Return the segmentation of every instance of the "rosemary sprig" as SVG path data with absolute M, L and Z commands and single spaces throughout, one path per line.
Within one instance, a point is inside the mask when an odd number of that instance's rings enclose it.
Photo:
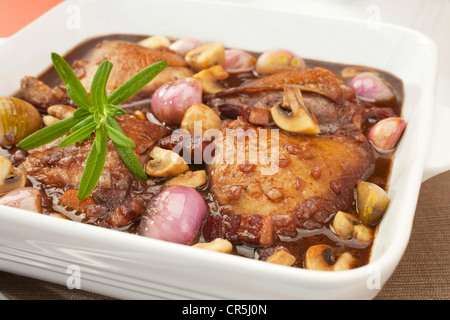
M 146 85 L 169 64 L 165 61 L 159 61 L 145 68 L 124 83 L 108 96 L 106 92 L 106 84 L 113 65 L 108 61 L 102 61 L 93 79 L 90 96 L 67 62 L 55 52 L 51 56 L 55 69 L 66 86 L 68 95 L 78 107 L 72 117 L 59 121 L 36 132 L 21 141 L 18 146 L 26 151 L 42 146 L 66 135 L 59 143 L 58 147 L 65 147 L 77 142 L 81 142 L 90 138 L 94 132 L 95 137 L 84 168 L 78 191 L 78 199 L 85 199 L 94 189 L 97 184 L 103 170 L 107 154 L 107 142 L 109 138 L 124 162 L 133 174 L 144 181 L 148 179 L 133 150 L 135 143 L 125 135 L 115 119 L 116 116 L 126 114 L 124 110 L 117 106 L 131 97 Z

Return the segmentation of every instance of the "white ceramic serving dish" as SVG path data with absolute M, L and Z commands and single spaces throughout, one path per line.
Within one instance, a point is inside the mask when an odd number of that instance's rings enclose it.
M 442 153 L 442 144 L 448 144 L 441 136 L 440 130 L 445 130 L 443 117 L 439 116 L 438 128 L 434 119 L 439 111 L 450 120 L 448 109 L 435 106 L 435 82 L 437 70 L 437 51 L 432 41 L 420 33 L 397 26 L 380 24 L 371 29 L 364 21 L 337 19 L 269 11 L 248 6 L 212 1 L 81 0 L 64 2 L 0 45 L 0 95 L 9 95 L 17 90 L 20 79 L 26 75 L 38 75 L 50 66 L 50 52 L 65 53 L 78 44 L 91 37 L 114 33 L 156 34 L 177 37 L 193 37 L 208 41 L 219 41 L 227 46 L 259 51 L 274 48 L 289 48 L 304 57 L 344 63 L 366 65 L 388 71 L 403 79 L 405 94 L 403 116 L 408 125 L 396 155 L 392 171 L 389 193 L 392 199 L 389 209 L 382 221 L 373 248 L 371 262 L 363 267 L 343 272 L 320 272 L 281 266 L 160 241 L 6 207 L 0 207 L 0 270 L 66 285 L 75 271 L 79 271 L 81 289 L 121 299 L 332 299 L 370 299 L 375 297 L 397 266 L 408 243 L 420 187 L 423 180 L 449 168 L 448 154 Z

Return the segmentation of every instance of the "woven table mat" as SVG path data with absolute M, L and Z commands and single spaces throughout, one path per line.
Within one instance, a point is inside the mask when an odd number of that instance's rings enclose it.
M 432 300 L 450 300 L 450 294 L 450 177 L 450 172 L 446 172 L 422 183 L 410 241 L 397 269 L 375 299 L 394 300 Z
M 450 294 L 450 171 L 426 181 L 422 184 L 410 241 L 403 257 L 394 273 L 380 292 L 374 299 L 379 300 L 450 300 Z M 13 274 L 0 272 L 0 290 L 7 299 L 19 300 L 103 300 L 111 298 L 80 290 L 71 290 L 64 286 Z

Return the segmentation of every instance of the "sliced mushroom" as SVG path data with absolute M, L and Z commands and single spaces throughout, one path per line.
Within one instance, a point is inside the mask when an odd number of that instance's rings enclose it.
M 76 110 L 77 109 L 73 107 L 68 105 L 57 104 L 59 105 L 54 105 L 50 106 L 47 110 L 47 112 L 49 115 L 61 120 L 71 117 Z
M 354 77 L 361 73 L 365 72 L 369 72 L 376 73 L 375 69 L 369 67 L 363 66 L 351 66 L 344 68 L 341 72 L 341 76 L 345 79 Z
M 58 212 L 55 212 L 48 215 L 58 218 L 67 220 L 71 220 L 70 218 L 63 214 Z
M 309 247 L 306 253 L 305 258 L 305 268 L 310 270 L 329 271 L 336 271 L 347 270 L 351 269 L 355 266 L 356 260 L 350 253 L 346 252 L 342 254 L 336 259 L 335 252 L 331 246 L 323 244 L 320 244 Z
M 332 224 L 334 232 L 342 239 L 349 239 L 354 236 L 357 240 L 364 241 L 370 241 L 373 237 L 373 230 L 372 228 L 361 223 L 361 221 L 355 216 L 351 214 L 340 211 L 338 211 L 335 216 Z
M 220 118 L 213 109 L 206 105 L 201 103 L 197 103 L 188 108 L 185 113 L 181 122 L 180 128 L 187 130 L 190 134 L 207 138 L 210 138 L 204 134 L 211 129 L 220 129 L 222 122 Z
M 374 237 L 374 231 L 372 227 L 367 226 L 363 224 L 360 224 L 354 227 L 354 231 L 356 239 L 361 240 L 359 241 L 367 242 L 373 239 Z
M 173 185 L 185 186 L 194 188 L 198 188 L 206 184 L 207 181 L 206 176 L 206 171 L 204 170 L 200 170 L 196 171 L 188 171 L 173 178 L 169 180 L 164 183 L 165 186 L 175 186 Z
M 61 120 L 53 116 L 49 115 L 46 115 L 42 117 L 43 122 L 45 126 L 49 126 Z
M 296 259 L 293 255 L 284 250 L 279 250 L 268 257 L 265 261 L 271 263 L 283 265 L 287 266 L 291 266 L 295 263 Z
M 209 68 L 215 65 L 223 65 L 225 60 L 225 48 L 223 44 L 219 43 L 209 43 L 202 46 L 196 48 L 188 52 L 185 57 L 186 61 L 194 70 L 198 71 Z
M 280 128 L 289 132 L 297 133 L 316 134 L 320 133 L 319 125 L 315 116 L 307 107 L 304 102 L 300 89 L 292 86 L 285 86 L 283 100 L 281 103 L 277 104 L 270 109 L 273 120 Z
M 202 82 L 202 92 L 205 94 L 214 94 L 221 91 L 225 90 L 225 87 L 218 81 L 228 78 L 229 74 L 221 65 L 217 65 L 203 70 L 193 75 L 192 77 L 198 79 Z
M 345 239 L 350 239 L 354 234 L 354 228 L 358 223 L 358 219 L 355 217 L 351 215 L 341 211 L 338 211 L 335 216 L 332 224 L 334 231 L 340 238 Z
M 26 185 L 27 178 L 25 173 L 22 169 L 14 167 L 9 159 L 0 155 L 0 195 L 5 194 L 12 190 L 23 187 Z
M 230 241 L 220 238 L 218 238 L 210 242 L 202 243 L 198 243 L 194 245 L 193 246 L 193 247 L 200 248 L 212 251 L 220 252 L 225 253 L 229 253 L 232 251 L 233 247 Z
M 164 47 L 168 47 L 171 45 L 171 41 L 167 38 L 168 37 L 155 35 L 156 36 L 151 36 L 140 41 L 137 43 L 140 45 L 150 49 L 156 49 L 162 46 Z
M 71 117 L 76 110 L 77 109 L 73 107 L 68 105 L 58 104 L 57 105 L 53 105 L 48 108 L 47 111 L 48 115 L 42 116 L 42 120 L 45 126 L 48 126 L 53 124 L 61 120 Z
M 189 167 L 185 160 L 178 154 L 169 150 L 158 147 L 154 147 L 150 153 L 151 160 L 147 163 L 146 168 L 146 172 L 149 176 L 161 178 L 167 178 L 174 177 L 185 172 L 189 170 Z

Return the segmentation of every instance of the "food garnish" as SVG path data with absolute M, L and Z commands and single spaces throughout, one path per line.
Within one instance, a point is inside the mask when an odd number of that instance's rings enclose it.
M 110 139 L 119 154 L 130 171 L 143 181 L 148 179 L 133 150 L 135 143 L 125 135 L 114 117 L 126 114 L 125 110 L 117 106 L 131 97 L 141 89 L 169 65 L 166 61 L 159 61 L 143 69 L 116 89 L 113 93 L 107 95 L 105 87 L 113 64 L 106 60 L 100 64 L 92 82 L 90 96 L 67 62 L 56 53 L 52 53 L 51 58 L 57 72 L 66 86 L 68 95 L 78 107 L 71 117 L 61 120 L 34 133 L 21 141 L 18 146 L 25 150 L 34 149 L 49 143 L 70 133 L 59 143 L 58 147 L 65 147 L 77 142 L 88 140 L 95 131 L 95 137 L 81 179 L 77 195 L 80 200 L 85 199 L 94 189 L 102 173 L 107 155 L 107 140 Z

